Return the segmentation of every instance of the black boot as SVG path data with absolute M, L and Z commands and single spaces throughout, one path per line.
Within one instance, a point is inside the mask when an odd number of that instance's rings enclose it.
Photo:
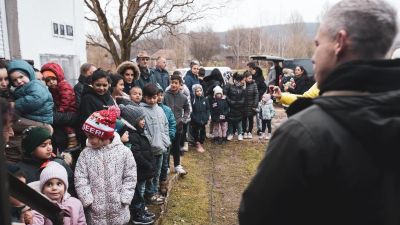
M 133 224 L 137 224 L 144 225 L 153 224 L 154 222 L 155 221 L 151 218 L 146 216 L 144 210 L 139 210 L 141 211 L 133 212 L 132 219 Z

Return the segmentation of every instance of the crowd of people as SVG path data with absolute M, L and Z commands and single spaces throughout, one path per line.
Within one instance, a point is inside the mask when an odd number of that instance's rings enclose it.
M 170 168 L 170 154 L 173 159 L 173 172 L 183 176 L 187 174 L 181 162 L 181 157 L 188 148 L 186 143 L 190 142 L 199 153 L 206 151 L 204 145 L 207 135 L 211 138 L 213 143 L 220 145 L 232 140 L 235 134 L 239 141 L 253 138 L 253 124 L 256 117 L 259 139 L 271 139 L 271 121 L 275 114 L 272 98 L 261 69 L 256 63 L 250 62 L 245 73 L 234 73 L 230 81 L 226 82 L 218 69 L 212 70 L 209 76 L 204 77 L 205 71 L 195 59 L 191 62 L 189 71 L 184 75 L 177 71 L 170 75 L 166 69 L 166 59 L 161 57 L 157 58 L 155 68 L 150 68 L 149 63 L 150 57 L 144 50 L 137 54 L 136 62 L 128 61 L 121 63 L 116 69 L 115 73 L 96 68 L 94 64 L 84 63 L 81 67 L 78 83 L 73 87 L 65 78 L 64 71 L 59 64 L 52 62 L 46 63 L 38 70 L 24 60 L 1 61 L 0 70 L 0 91 L 2 104 L 9 105 L 11 112 L 17 117 L 9 121 L 13 124 L 7 131 L 6 154 L 9 172 L 52 200 L 65 210 L 69 210 L 73 224 L 126 224 L 131 216 L 133 224 L 150 224 L 154 222 L 154 214 L 147 209 L 146 204 L 163 204 L 168 190 L 167 180 Z M 13 203 L 13 220 L 29 224 L 48 224 L 49 220 L 16 200 Z M 210 124 L 210 134 L 206 132 L 206 124 Z

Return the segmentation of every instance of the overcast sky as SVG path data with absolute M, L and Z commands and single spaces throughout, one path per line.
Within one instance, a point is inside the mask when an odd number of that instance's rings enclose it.
M 323 9 L 327 5 L 333 5 L 340 0 L 303 0 L 305 1 L 297 0 L 231 0 L 231 2 L 223 7 L 223 9 L 209 16 L 209 18 L 197 23 L 188 24 L 188 30 L 195 30 L 205 25 L 209 25 L 216 31 L 226 31 L 236 26 L 251 27 L 255 27 L 267 25 L 286 23 L 292 11 L 297 11 L 302 15 L 305 22 L 316 22 Z M 388 0 L 391 4 L 397 8 L 400 15 L 400 0 Z M 206 2 L 210 0 L 202 0 Z

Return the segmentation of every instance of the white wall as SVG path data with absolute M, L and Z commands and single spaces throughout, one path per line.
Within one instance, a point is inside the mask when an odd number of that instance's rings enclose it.
M 80 65 L 86 61 L 86 40 L 84 26 L 84 4 L 82 0 L 18 0 L 19 35 L 20 39 L 21 55 L 23 59 L 34 59 L 36 69 L 41 67 L 40 60 L 40 54 L 71 55 L 77 56 L 75 62 L 78 69 Z M 57 37 L 53 36 L 53 22 L 69 25 L 73 25 L 73 35 L 72 39 Z M 67 74 L 71 77 L 77 78 L 80 75 L 75 66 L 74 74 Z

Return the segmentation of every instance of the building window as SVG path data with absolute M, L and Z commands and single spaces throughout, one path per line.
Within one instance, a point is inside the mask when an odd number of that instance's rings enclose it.
M 65 34 L 65 25 L 61 24 L 60 25 L 60 35 L 64 36 Z
M 73 36 L 73 27 L 70 25 L 66 25 L 66 32 L 67 36 Z
M 57 23 L 53 23 L 53 33 L 54 35 L 58 35 L 59 34 L 59 30 L 58 25 Z

